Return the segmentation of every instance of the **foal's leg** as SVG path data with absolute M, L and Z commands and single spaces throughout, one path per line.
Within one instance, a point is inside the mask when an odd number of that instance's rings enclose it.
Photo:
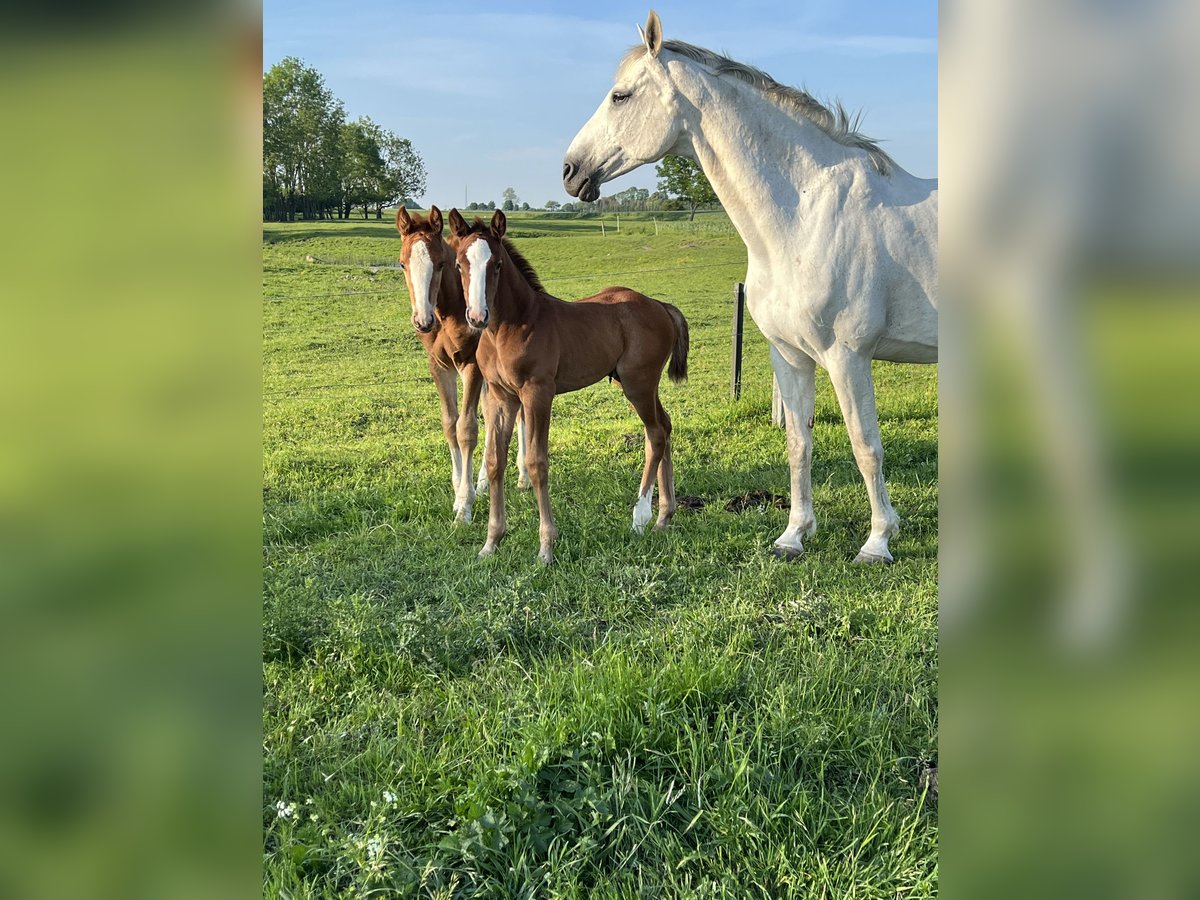
M 662 408 L 657 399 L 657 384 L 658 372 L 633 373 L 621 372 L 622 389 L 642 420 L 645 428 L 645 463 L 639 489 L 638 500 L 632 513 L 632 527 L 635 532 L 642 533 L 652 517 L 652 496 L 655 476 L 661 474 L 660 466 L 665 454 L 667 443 L 667 430 L 659 417 L 659 412 Z M 663 507 L 660 500 L 660 521 Z
M 452 487 L 455 497 L 453 511 L 457 518 L 460 511 L 458 496 L 458 486 L 462 477 L 463 465 L 462 456 L 457 437 L 458 410 L 457 399 L 457 373 L 453 368 L 445 369 L 439 367 L 430 359 L 429 368 L 439 395 L 442 429 L 450 451 L 452 466 Z
M 481 376 L 481 388 L 485 411 L 484 422 L 484 440 L 481 452 L 481 462 L 475 487 L 477 495 L 486 493 L 488 486 L 487 464 L 490 430 L 487 426 L 486 415 L 486 399 L 488 392 L 486 381 Z
M 472 464 L 472 459 L 478 436 L 478 404 L 483 378 L 477 365 L 472 363 L 460 370 L 463 382 L 463 400 L 462 409 L 457 421 L 457 438 L 462 460 L 462 467 L 456 493 L 456 505 L 458 509 L 458 521 L 469 523 L 472 517 L 472 510 L 475 494 Z
M 531 485 L 530 477 L 526 459 L 527 450 L 526 420 L 523 411 L 517 423 L 518 439 L 517 457 L 518 477 L 517 488 L 522 489 L 528 489 Z
M 515 417 L 521 408 L 516 398 L 493 387 L 487 391 L 485 423 L 488 437 L 486 459 L 489 482 L 489 518 L 487 538 L 484 546 L 478 555 L 481 559 L 493 554 L 506 531 L 504 476 Z
M 676 510 L 676 504 L 673 474 L 672 445 L 671 437 L 672 431 L 671 419 L 662 406 L 660 401 L 656 398 L 658 416 L 665 433 L 665 444 L 658 471 L 658 487 L 659 493 L 658 516 L 655 528 L 662 529 L 668 526 Z
M 893 562 L 887 543 L 899 530 L 899 518 L 891 505 L 883 474 L 883 450 L 879 428 L 870 358 L 848 352 L 833 354 L 825 361 L 847 425 L 856 461 L 866 485 L 872 510 L 871 533 L 856 558 L 857 562 Z
M 815 362 L 803 354 L 790 351 L 787 359 L 772 346 L 771 359 L 783 404 L 790 472 L 791 508 L 787 529 L 774 541 L 774 555 L 790 560 L 803 552 L 802 540 L 815 532 L 817 527 L 812 502 L 811 471 L 812 433 L 815 402 Z
M 526 456 L 530 481 L 535 493 L 540 522 L 540 544 L 538 559 L 546 565 L 553 563 L 553 546 L 558 536 L 551 509 L 548 482 L 548 434 L 552 403 L 554 395 L 554 386 L 532 382 L 527 384 L 521 395 L 521 403 L 528 441 Z

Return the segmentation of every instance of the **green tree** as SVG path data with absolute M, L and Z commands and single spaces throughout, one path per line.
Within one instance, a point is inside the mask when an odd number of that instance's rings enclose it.
M 683 157 L 667 155 L 656 167 L 656 173 L 659 177 L 658 189 L 668 195 L 677 197 L 690 206 L 690 220 L 694 220 L 695 212 L 698 206 L 716 202 L 717 198 L 707 178 L 697 163 Z
M 561 205 L 558 201 L 552 200 L 547 200 L 544 206 L 545 210 L 551 211 L 558 210 Z
M 345 119 L 344 109 L 325 86 L 321 74 L 295 57 L 287 57 L 263 75 L 263 114 L 264 216 L 292 220 L 299 211 L 305 218 L 322 218 L 339 201 L 341 192 L 341 171 L 343 160 L 342 129 Z
M 343 164 L 341 175 L 342 190 L 339 211 L 339 218 L 349 218 L 353 207 L 361 206 L 366 219 L 370 201 L 378 194 L 378 185 L 384 169 L 383 151 L 380 145 L 381 131 L 369 118 L 364 117 L 352 122 L 346 123 L 342 128 Z
M 381 145 L 384 163 L 383 174 L 376 199 L 376 218 L 381 220 L 383 208 L 410 198 L 418 197 L 426 191 L 426 170 L 422 159 L 413 147 L 411 141 L 386 130 L 382 132 Z
M 509 187 L 503 190 L 503 210 L 507 211 L 511 211 L 518 208 L 519 198 L 514 188 Z

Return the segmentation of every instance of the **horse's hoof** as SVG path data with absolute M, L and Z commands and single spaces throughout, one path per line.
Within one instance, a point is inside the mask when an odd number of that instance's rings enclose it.
M 552 565 L 554 561 L 554 557 L 550 548 L 542 548 L 538 554 L 538 559 L 540 563 L 547 566 Z
M 661 521 L 655 523 L 654 530 L 658 531 L 662 531 L 667 529 L 671 526 L 672 522 L 671 520 L 667 520 Z
M 472 511 L 469 509 L 462 509 L 464 510 L 459 510 L 454 519 L 453 523 L 455 526 L 462 525 L 469 525 L 472 520 Z
M 854 562 L 859 564 L 876 565 L 891 565 L 895 560 L 889 555 L 886 556 L 875 553 L 869 553 L 865 551 L 860 551 L 855 558 Z
M 476 494 L 481 495 L 486 494 L 488 489 L 488 481 L 481 481 L 476 486 Z
M 519 479 L 517 483 L 517 488 L 520 490 L 529 490 L 531 487 L 531 482 L 527 479 Z
M 632 524 L 631 531 L 634 533 L 640 535 L 644 533 L 645 527 L 645 523 L 639 523 L 635 522 Z
M 772 555 L 777 558 L 786 561 L 793 561 L 805 555 L 803 549 L 799 549 L 777 545 L 772 548 Z
M 495 554 L 496 550 L 494 546 L 485 546 L 477 553 L 477 559 L 482 560 L 489 558 Z

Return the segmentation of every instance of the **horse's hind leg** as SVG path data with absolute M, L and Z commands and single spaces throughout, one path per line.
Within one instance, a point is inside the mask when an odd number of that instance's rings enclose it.
M 659 497 L 656 529 L 662 529 L 668 526 L 676 510 L 672 454 L 672 424 L 669 416 L 656 396 L 658 417 L 665 433 L 665 443 L 658 471 L 658 483 Z
M 639 487 L 638 500 L 632 512 L 632 527 L 635 532 L 642 533 L 652 517 L 652 496 L 655 475 L 661 476 L 660 465 L 663 460 L 667 445 L 668 428 L 658 416 L 662 408 L 657 397 L 657 380 L 659 372 L 647 373 L 642 377 L 621 371 L 621 387 L 643 422 L 645 431 L 645 464 Z M 673 488 L 670 505 L 674 505 Z M 660 502 L 660 515 L 663 508 Z
M 526 417 L 523 409 L 517 421 L 518 442 L 517 451 L 518 481 L 516 486 L 520 489 L 529 489 L 531 485 L 530 475 L 527 463 L 527 440 Z
M 486 493 L 488 486 L 487 461 L 488 449 L 491 432 L 487 425 L 485 414 L 484 440 L 480 455 L 480 467 L 478 473 L 478 477 L 475 487 L 477 495 Z M 486 381 L 481 378 L 481 398 L 484 402 L 486 413 L 486 406 L 487 388 Z

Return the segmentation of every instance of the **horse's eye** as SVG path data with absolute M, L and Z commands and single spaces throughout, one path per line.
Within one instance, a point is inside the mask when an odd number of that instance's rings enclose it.
M 631 95 L 629 92 L 614 91 L 611 98 L 614 104 L 619 104 L 628 100 Z
M 398 265 L 399 269 L 403 271 L 404 269 L 405 271 L 405 266 L 403 262 L 399 262 Z

